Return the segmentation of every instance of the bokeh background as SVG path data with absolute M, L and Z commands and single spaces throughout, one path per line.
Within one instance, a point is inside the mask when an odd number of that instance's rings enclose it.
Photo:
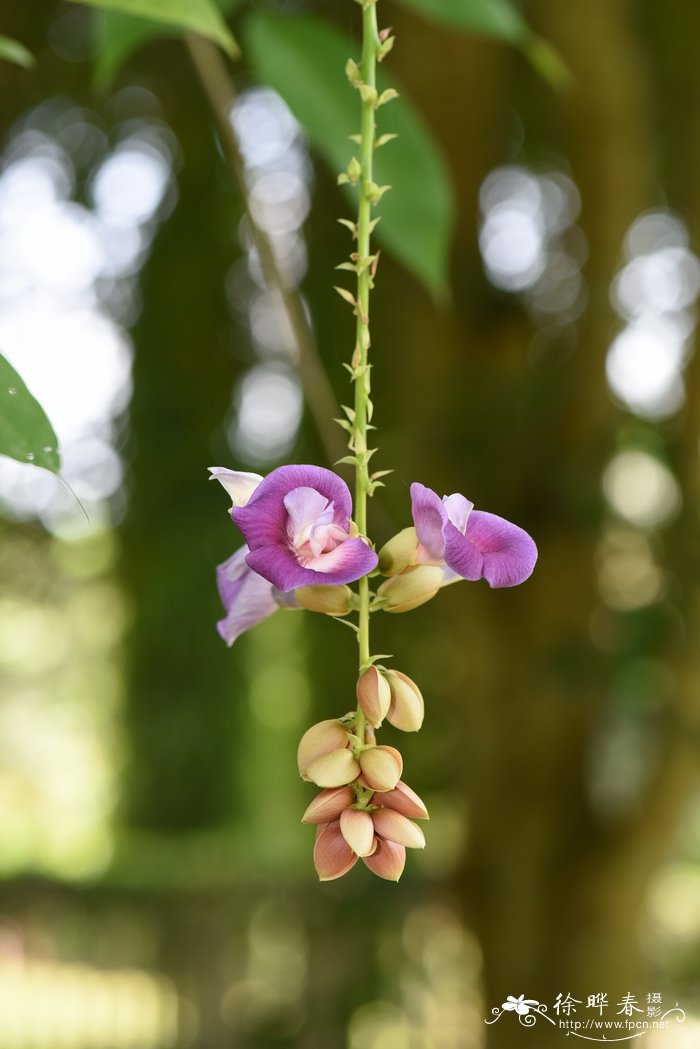
M 319 886 L 311 862 L 313 832 L 298 821 L 312 793 L 296 774 L 295 745 L 308 724 L 354 706 L 353 637 L 327 617 L 281 612 L 227 650 L 217 635 L 214 567 L 239 545 L 223 492 L 205 480 L 211 463 L 264 472 L 285 461 L 328 463 L 326 448 L 310 416 L 280 298 L 266 286 L 245 225 L 243 200 L 221 156 L 206 101 L 181 41 L 155 41 L 137 52 L 104 93 L 93 91 L 91 11 L 66 3 L 4 4 L 0 31 L 23 41 L 38 58 L 33 72 L 0 63 L 0 344 L 54 421 L 63 448 L 66 478 L 88 513 L 55 477 L 31 467 L 0 461 L 0 660 L 0 1046 L 4 1049 L 172 1049 L 176 1046 L 325 1049 L 503 1049 L 564 1045 L 565 1034 L 542 1022 L 528 1032 L 510 1015 L 489 1027 L 483 1022 L 510 993 L 548 1003 L 571 993 L 584 1017 L 588 995 L 607 993 L 613 1018 L 623 995 L 633 994 L 646 1017 L 649 994 L 686 1010 L 685 1023 L 644 1035 L 650 1049 L 696 1046 L 700 1040 L 700 801 L 697 752 L 700 727 L 700 378 L 694 350 L 700 277 L 697 242 L 700 175 L 700 7 L 691 0 L 527 0 L 524 14 L 565 59 L 574 82 L 555 92 L 513 48 L 438 26 L 387 0 L 380 15 L 399 37 L 389 62 L 443 149 L 457 200 L 449 301 L 438 303 L 386 253 L 372 307 L 378 467 L 395 469 L 369 513 L 378 544 L 408 523 L 408 484 L 416 479 L 522 524 L 536 537 L 541 558 L 531 581 L 509 592 L 471 583 L 452 587 L 410 616 L 374 616 L 373 646 L 421 684 L 428 708 L 423 732 L 400 740 L 409 781 L 431 809 L 425 854 L 412 854 L 399 886 L 375 880 L 361 865 L 340 881 Z M 347 400 L 345 369 L 353 341 L 348 309 L 332 291 L 333 268 L 347 253 L 344 199 L 279 96 L 253 79 L 244 59 L 231 67 L 238 100 L 231 114 L 246 161 L 251 206 L 274 241 L 290 286 L 300 288 L 335 397 Z M 358 39 L 359 8 L 337 0 L 322 13 Z

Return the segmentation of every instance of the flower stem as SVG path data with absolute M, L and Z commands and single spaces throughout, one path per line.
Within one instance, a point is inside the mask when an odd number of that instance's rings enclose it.
M 355 507 L 356 523 L 361 535 L 367 535 L 367 501 L 370 489 L 367 429 L 371 417 L 369 352 L 370 342 L 369 319 L 369 299 L 372 282 L 370 255 L 371 211 L 372 205 L 370 190 L 373 185 L 373 158 L 375 127 L 375 105 L 376 93 L 371 90 L 362 95 L 359 195 L 357 226 L 357 249 L 356 342 L 352 362 L 355 382 L 354 423 L 353 445 L 356 457 L 355 476 Z M 362 7 L 363 36 L 362 41 L 361 77 L 366 88 L 375 89 L 377 53 L 380 44 L 377 25 L 376 0 L 364 0 Z M 359 581 L 359 606 L 358 635 L 360 672 L 368 666 L 370 657 L 369 636 L 369 579 L 365 577 Z M 356 734 L 365 740 L 366 722 L 364 714 L 358 704 L 356 724 Z

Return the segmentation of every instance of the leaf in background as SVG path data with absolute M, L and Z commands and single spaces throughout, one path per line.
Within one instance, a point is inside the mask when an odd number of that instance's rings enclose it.
M 424 16 L 436 21 L 459 27 L 469 32 L 485 35 L 516 44 L 523 42 L 529 33 L 528 27 L 517 8 L 507 0 L 400 0 L 403 5 L 414 9 Z
M 0 35 L 0 59 L 14 63 L 28 69 L 34 65 L 34 57 L 22 44 L 11 38 Z
M 572 76 L 566 64 L 553 46 L 532 31 L 517 8 L 508 0 L 399 0 L 404 6 L 409 7 L 433 21 L 473 33 L 490 37 L 519 47 L 537 72 L 553 87 L 559 89 L 569 86 L 572 81 Z
M 177 35 L 183 30 L 179 27 L 128 14 L 115 10 L 106 10 L 97 12 L 95 22 L 95 34 L 97 45 L 97 51 L 94 63 L 95 71 L 95 84 L 98 89 L 106 89 L 112 81 L 119 69 L 123 65 L 133 52 L 151 40 Z M 214 0 L 216 7 L 224 14 L 228 14 L 240 6 L 241 0 Z
M 0 354 L 0 454 L 10 457 L 20 462 L 40 466 L 55 473 L 59 472 L 61 464 L 57 437 L 43 408 L 28 390 L 22 379 L 5 357 Z
M 239 55 L 239 49 L 214 0 L 74 0 L 91 7 L 149 20 L 150 24 L 154 23 L 180 31 L 193 31 L 211 39 L 232 57 Z
M 272 14 L 257 10 L 251 13 L 244 24 L 246 55 L 258 79 L 274 88 L 282 96 L 307 133 L 314 147 L 337 174 L 345 169 L 354 151 L 348 137 L 359 132 L 360 110 L 358 94 L 349 85 L 344 72 L 346 60 L 357 52 L 358 44 L 335 28 L 307 14 Z M 378 111 L 379 133 L 398 133 L 398 138 L 376 151 L 373 176 L 378 185 L 391 184 L 392 190 L 383 196 L 377 212 L 381 217 L 376 238 L 422 282 L 437 294 L 444 294 L 447 284 L 447 260 L 454 215 L 452 190 L 442 157 L 425 124 L 404 96 Z M 395 85 L 381 69 L 377 85 L 380 91 Z M 354 202 L 357 191 L 345 186 Z

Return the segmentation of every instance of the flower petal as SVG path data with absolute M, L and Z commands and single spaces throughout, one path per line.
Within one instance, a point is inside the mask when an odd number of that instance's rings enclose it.
M 229 647 L 242 633 L 273 614 L 280 607 L 273 594 L 273 589 L 269 581 L 250 569 L 245 560 L 249 549 L 244 545 L 226 561 L 217 567 L 217 582 L 220 595 L 227 615 L 217 623 L 218 632 Z
M 264 546 L 250 552 L 247 556 L 247 564 L 257 573 L 267 579 L 282 591 L 321 584 L 336 585 L 352 582 L 365 575 L 376 567 L 378 559 L 375 551 L 359 538 L 348 538 L 331 552 L 312 559 L 313 563 L 324 566 L 323 570 L 316 570 L 302 566 L 290 548 L 282 544 Z
M 445 545 L 444 532 L 445 526 L 448 522 L 448 512 L 443 502 L 434 491 L 416 482 L 411 485 L 412 514 L 418 539 L 427 552 L 430 558 L 440 561 L 444 556 Z
M 482 578 L 483 574 L 483 555 L 470 539 L 458 531 L 452 523 L 448 522 L 446 529 L 445 558 L 448 568 L 463 578 L 472 581 Z M 445 576 L 442 585 L 447 585 L 448 580 Z
M 332 471 L 311 465 L 282 466 L 268 474 L 257 488 L 246 506 L 233 508 L 231 512 L 234 521 L 243 533 L 251 550 L 288 542 L 287 525 L 290 514 L 283 500 L 287 494 L 298 488 L 313 488 L 327 500 L 333 503 L 333 523 L 339 524 L 347 530 L 352 506 L 350 491 L 344 481 Z
M 370 870 L 381 878 L 392 881 L 398 881 L 404 869 L 406 856 L 405 847 L 399 844 L 386 840 L 379 840 L 375 851 L 371 855 L 363 857 L 363 861 Z
M 517 585 L 526 580 L 533 571 L 537 558 L 537 548 L 531 537 L 521 528 L 493 514 L 473 510 L 469 517 L 466 535 L 462 536 L 452 524 L 447 526 L 445 559 L 449 567 L 467 579 L 485 578 L 491 587 L 497 588 Z
M 340 828 L 339 821 L 332 821 L 317 836 L 314 848 L 314 862 L 320 881 L 327 881 L 337 879 L 349 871 L 357 861 L 357 857 L 343 837 Z
M 263 476 L 253 473 L 231 470 L 221 467 L 209 467 L 210 480 L 218 480 L 226 490 L 232 499 L 232 506 L 237 507 L 246 505 L 253 493 L 262 481 Z
M 317 523 L 330 523 L 333 517 L 332 507 L 327 498 L 315 489 L 307 486 L 302 486 L 294 489 L 286 494 L 282 500 L 288 513 L 287 533 L 293 545 L 298 546 L 308 540 L 311 529 Z M 318 518 L 323 518 L 322 522 Z
M 443 497 L 443 503 L 446 509 L 449 521 L 463 534 L 466 532 L 469 515 L 474 508 L 474 504 L 458 493 Z

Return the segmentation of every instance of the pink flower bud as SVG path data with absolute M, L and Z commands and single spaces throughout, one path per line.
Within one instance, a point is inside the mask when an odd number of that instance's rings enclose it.
M 392 613 L 397 613 L 409 611 L 428 601 L 435 596 L 442 585 L 444 578 L 444 574 L 441 567 L 421 565 L 413 568 L 407 568 L 399 575 L 393 576 L 380 585 L 377 591 L 378 596 L 386 601 L 385 610 Z
M 360 772 L 360 766 L 349 748 L 342 748 L 321 755 L 309 764 L 307 771 L 307 778 L 321 787 L 328 788 L 339 787 L 350 783 L 357 778 Z
M 391 841 L 382 839 L 378 843 L 376 850 L 372 855 L 363 858 L 363 861 L 370 870 L 381 878 L 392 881 L 398 881 L 404 869 L 406 855 L 404 847 Z
M 402 770 L 402 762 L 400 754 L 393 748 L 385 746 L 374 746 L 362 752 L 359 759 L 364 781 L 370 789 L 381 792 L 393 790 L 400 778 Z
M 357 856 L 363 857 L 371 854 L 375 848 L 375 840 L 373 819 L 369 812 L 351 808 L 346 808 L 340 816 L 340 826 L 341 832 L 346 842 Z
M 379 569 L 382 574 L 388 576 L 394 576 L 401 573 L 405 568 L 413 564 L 418 545 L 417 533 L 414 527 L 404 529 L 391 538 L 382 548 L 379 552 Z
M 314 798 L 306 810 L 302 818 L 302 822 L 308 824 L 316 824 L 328 822 L 338 818 L 344 809 L 350 806 L 354 800 L 354 794 L 349 785 L 337 788 L 324 790 Z
M 357 682 L 356 691 L 358 702 L 370 725 L 376 728 L 380 726 L 383 720 L 387 715 L 391 700 L 391 691 L 387 680 L 375 666 L 371 667 L 364 671 Z
M 323 828 L 317 835 L 314 850 L 314 861 L 315 867 L 321 881 L 327 881 L 337 879 L 349 871 L 357 861 L 357 857 L 343 837 L 340 828 L 339 821 L 333 821 Z
M 418 686 L 406 675 L 400 672 L 392 670 L 386 672 L 386 679 L 390 687 L 391 701 L 387 717 L 394 727 L 407 732 L 418 731 L 422 726 L 424 714 L 424 701 Z
M 352 610 L 352 590 L 346 585 L 333 586 L 329 585 L 315 585 L 299 588 L 294 591 L 295 598 L 299 605 L 308 610 L 335 616 L 343 616 Z
M 372 813 L 372 820 L 376 831 L 382 838 L 410 848 L 425 848 L 425 840 L 422 830 L 414 823 L 402 814 L 389 808 L 380 808 Z
M 319 757 L 332 751 L 347 746 L 348 740 L 348 734 L 343 725 L 337 720 L 325 720 L 314 725 L 303 735 L 298 748 L 297 757 L 299 772 L 303 779 L 309 780 L 308 769 L 309 765 Z
M 402 781 L 399 781 L 394 790 L 382 793 L 381 802 L 383 807 L 392 809 L 411 819 L 429 819 L 427 808 L 417 794 Z

